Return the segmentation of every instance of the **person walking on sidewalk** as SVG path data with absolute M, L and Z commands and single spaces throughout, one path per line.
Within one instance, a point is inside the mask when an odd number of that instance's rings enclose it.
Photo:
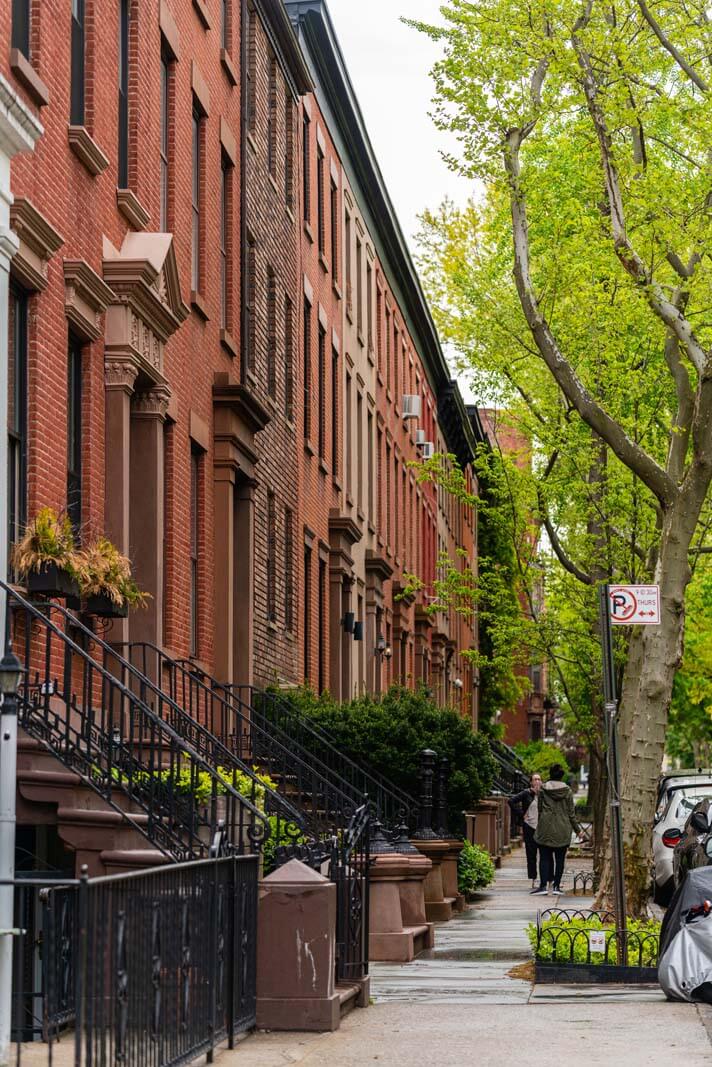
M 538 794 L 538 819 L 535 837 L 540 853 L 540 886 L 532 891 L 536 895 L 547 893 L 549 884 L 553 883 L 553 892 L 558 895 L 561 891 L 561 883 L 567 850 L 571 842 L 572 831 L 579 835 L 581 828 L 576 818 L 572 791 L 564 781 L 565 770 L 560 764 L 554 764 L 550 769 L 550 778 L 542 787 Z
M 522 828 L 527 864 L 527 872 L 532 884 L 531 889 L 535 889 L 537 881 L 537 866 L 538 846 L 535 839 L 538 817 L 538 795 L 542 785 L 542 778 L 540 774 L 535 773 L 531 775 L 530 786 L 509 798 L 509 805 L 514 815 L 522 820 Z

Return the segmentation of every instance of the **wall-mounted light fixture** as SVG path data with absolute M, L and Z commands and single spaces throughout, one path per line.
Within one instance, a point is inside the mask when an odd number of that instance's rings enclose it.
M 378 634 L 375 652 L 383 658 L 390 659 L 392 655 L 392 650 L 390 646 L 386 644 L 385 639 L 382 634 Z
M 461 690 L 464 688 L 464 684 L 461 678 L 455 678 L 453 683 L 455 687 L 459 690 Z
M 363 621 L 355 621 L 353 629 L 353 639 L 356 641 L 363 641 Z
M 350 611 L 345 613 L 343 620 L 344 631 L 349 634 L 353 634 L 355 625 L 355 613 Z

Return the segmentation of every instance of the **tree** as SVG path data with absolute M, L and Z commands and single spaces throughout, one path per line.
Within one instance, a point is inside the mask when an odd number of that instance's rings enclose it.
M 685 767 L 709 767 L 712 763 L 712 634 L 709 623 L 712 612 L 712 566 L 706 556 L 699 560 L 686 594 L 685 650 L 682 664 L 675 678 L 666 742 L 667 754 Z
M 495 266 L 493 293 L 472 288 L 470 352 L 492 360 L 482 368 L 509 386 L 536 422 L 547 469 L 562 440 L 564 467 L 576 459 L 579 480 L 589 482 L 591 521 L 574 523 L 566 549 L 589 547 L 596 559 L 590 570 L 586 556 L 561 553 L 582 582 L 593 586 L 629 532 L 634 571 L 661 586 L 661 626 L 634 629 L 627 648 L 620 707 L 622 790 L 628 894 L 632 912 L 641 912 L 647 900 L 649 840 L 674 678 L 682 653 L 685 591 L 690 579 L 689 554 L 699 536 L 712 472 L 712 322 L 712 264 L 705 250 L 709 239 L 711 112 L 708 73 L 712 34 L 706 8 L 700 2 L 652 9 L 644 0 L 625 0 L 622 6 L 588 0 L 579 3 L 538 0 L 453 0 L 443 9 L 444 27 L 418 26 L 442 43 L 445 55 L 435 68 L 436 121 L 459 137 L 460 155 L 452 164 L 485 184 L 486 202 L 479 248 L 466 251 L 466 262 L 481 253 Z M 483 335 L 490 328 L 510 340 L 507 363 Z M 595 501 L 600 488 L 606 491 L 610 512 L 597 515 Z M 539 411 L 530 390 L 548 401 Z M 604 872 L 603 891 L 610 885 L 610 867 Z M 627 523 L 613 523 L 619 512 Z

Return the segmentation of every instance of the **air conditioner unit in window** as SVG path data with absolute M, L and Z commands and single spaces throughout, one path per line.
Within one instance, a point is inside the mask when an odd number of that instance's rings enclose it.
M 416 446 L 423 446 L 426 442 L 426 429 L 416 429 L 416 436 L 415 440 Z
M 421 456 L 423 460 L 427 460 L 433 457 L 434 453 L 434 446 L 432 442 L 425 441 L 421 447 Z
M 402 396 L 402 413 L 403 419 L 419 418 L 421 414 L 421 397 L 418 395 L 409 395 L 407 394 Z

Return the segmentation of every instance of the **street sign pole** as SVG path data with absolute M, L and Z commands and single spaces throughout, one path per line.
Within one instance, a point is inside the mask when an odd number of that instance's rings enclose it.
M 610 586 L 606 583 L 599 586 L 600 629 L 603 669 L 603 687 L 605 718 L 607 737 L 609 803 L 611 843 L 614 883 L 614 908 L 618 945 L 618 963 L 627 966 L 627 907 L 625 886 L 623 840 L 620 794 L 620 772 L 618 746 L 618 715 L 610 608 Z

